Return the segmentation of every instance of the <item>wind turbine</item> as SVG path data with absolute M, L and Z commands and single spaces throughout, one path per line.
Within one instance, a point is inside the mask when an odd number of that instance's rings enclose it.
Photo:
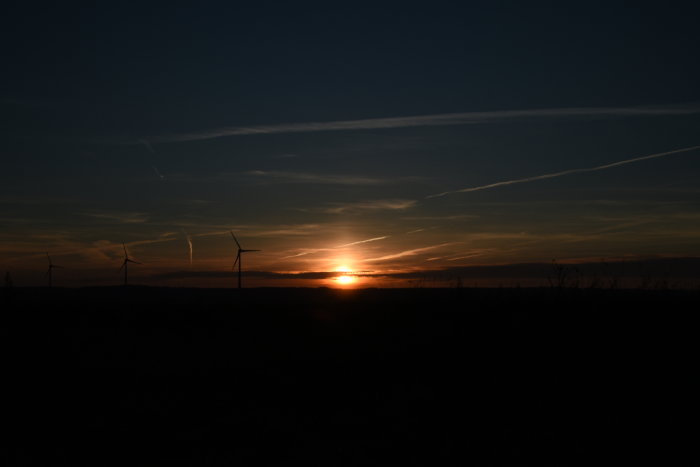
M 241 281 L 241 273 L 242 265 L 241 267 L 242 259 L 242 254 L 248 252 L 257 252 L 262 250 L 252 249 L 242 249 L 241 246 L 231 230 L 231 235 L 236 243 L 238 248 L 237 256 L 232 269 L 235 271 L 236 264 L 238 264 L 238 289 L 242 288 Z
M 123 242 L 124 256 L 124 260 L 120 269 L 124 269 L 124 286 L 127 286 L 128 274 L 128 263 L 143 264 L 141 263 L 130 259 L 125 245 Z
M 53 268 L 64 268 L 61 266 L 53 264 L 48 252 L 46 254 L 48 261 L 49 265 L 47 270 L 46 275 L 48 278 L 48 286 L 52 288 L 52 272 Z

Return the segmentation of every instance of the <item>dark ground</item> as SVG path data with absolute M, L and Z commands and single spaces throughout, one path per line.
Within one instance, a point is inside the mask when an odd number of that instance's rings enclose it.
M 696 463 L 697 337 L 699 292 L 554 289 L 409 289 L 344 291 L 324 289 L 259 289 L 241 290 L 132 288 L 8 289 L 1 291 L 4 395 L 2 412 L 6 465 L 198 465 L 300 465 L 313 466 L 374 465 L 571 465 L 652 461 L 677 463 L 688 453 Z

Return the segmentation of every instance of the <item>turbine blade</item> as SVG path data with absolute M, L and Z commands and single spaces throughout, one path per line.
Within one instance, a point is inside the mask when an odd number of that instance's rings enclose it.
M 124 262 L 129 262 L 137 264 L 143 264 L 143 263 L 133 260 L 129 258 L 128 258 L 124 260 L 126 261 Z
M 255 249 L 250 249 L 248 250 L 240 250 L 243 252 L 258 252 L 263 250 Z
M 123 241 L 123 246 L 125 257 L 128 257 L 128 254 L 127 249 L 124 242 Z
M 120 271 L 126 266 L 127 262 L 127 260 L 125 259 L 122 264 L 120 268 L 119 269 Z
M 237 256 L 234 263 L 233 262 L 232 270 L 235 270 L 236 264 L 239 262 L 240 258 L 240 250 Z
M 232 231 L 230 231 L 231 235 L 236 243 L 240 251 L 241 247 L 238 241 Z
M 52 263 L 51 259 L 48 253 L 47 251 L 46 255 L 50 266 Z

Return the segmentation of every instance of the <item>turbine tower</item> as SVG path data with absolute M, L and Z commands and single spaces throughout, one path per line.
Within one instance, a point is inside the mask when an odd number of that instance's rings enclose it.
M 48 252 L 46 254 L 49 263 L 47 273 L 46 271 L 46 275 L 48 278 L 48 286 L 52 288 L 52 272 L 53 268 L 64 268 L 61 266 L 53 264 Z
M 238 288 L 241 289 L 242 285 L 241 279 L 242 269 L 241 262 L 242 264 L 242 254 L 248 252 L 257 252 L 262 250 L 252 249 L 242 249 L 241 246 L 231 230 L 231 235 L 238 246 L 238 250 L 235 262 L 232 269 L 235 271 L 236 264 L 238 264 Z
M 128 286 L 128 263 L 143 264 L 141 263 L 133 260 L 129 258 L 128 252 L 126 247 L 124 243 L 123 242 L 124 256 L 124 260 L 120 269 L 124 269 L 124 286 Z

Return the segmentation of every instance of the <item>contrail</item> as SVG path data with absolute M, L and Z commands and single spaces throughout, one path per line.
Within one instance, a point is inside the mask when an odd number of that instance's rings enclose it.
M 155 151 L 149 142 L 144 139 L 138 139 L 139 143 L 143 144 L 148 151 L 152 154 L 155 154 Z M 156 164 L 152 164 L 152 167 L 156 174 L 159 178 L 161 180 L 165 180 L 165 176 L 161 174 L 161 173 L 155 165 Z M 153 155 L 150 159 L 154 159 Z
M 414 256 L 424 252 L 429 251 L 447 246 L 453 245 L 462 242 L 449 242 L 436 245 L 425 247 L 409 250 L 407 250 L 394 254 L 387 255 L 380 257 L 366 259 L 362 260 L 366 262 L 378 261 L 382 261 L 404 257 L 409 256 Z
M 368 130 L 415 127 L 459 125 L 493 122 L 505 120 L 519 120 L 537 118 L 595 118 L 656 116 L 675 115 L 688 115 L 700 113 L 700 105 L 690 104 L 688 105 L 572 108 L 528 109 L 424 115 L 400 117 L 376 118 L 319 122 L 287 123 L 253 126 L 226 127 L 183 134 L 174 134 L 151 138 L 151 141 L 164 143 L 215 139 L 223 137 L 268 134 Z M 138 140 L 143 144 L 149 144 L 144 140 Z
M 377 237 L 364 240 L 362 240 L 341 245 L 340 245 L 334 248 L 342 248 L 360 244 L 383 240 L 390 237 L 388 236 L 380 236 L 382 237 Z
M 306 249 L 298 253 L 280 258 L 281 259 L 286 259 L 298 257 L 321 252 L 330 251 L 351 246 L 372 242 L 383 240 L 391 236 L 383 236 L 357 241 L 329 248 Z
M 695 146 L 661 153 L 653 154 L 611 163 L 588 168 L 571 169 L 563 171 L 524 178 L 504 181 L 490 184 L 449 191 L 444 192 L 427 196 L 426 199 L 441 197 L 450 194 L 478 191 L 488 189 L 509 185 L 529 182 L 558 177 L 578 173 L 582 173 L 603 170 L 645 160 L 663 157 L 671 155 L 700 149 L 700 146 Z
M 152 165 L 152 167 L 154 170 L 156 174 L 160 179 L 161 180 L 165 180 L 165 176 L 160 173 L 160 172 L 155 165 Z
M 143 139 L 140 139 L 139 142 L 143 144 L 147 149 L 149 152 L 154 153 L 155 153 L 154 149 L 152 147 L 149 142 Z
M 183 228 L 182 231 L 184 234 L 186 238 L 186 240 L 188 244 L 189 260 L 190 266 L 191 267 L 193 263 L 193 246 L 191 237 Z

